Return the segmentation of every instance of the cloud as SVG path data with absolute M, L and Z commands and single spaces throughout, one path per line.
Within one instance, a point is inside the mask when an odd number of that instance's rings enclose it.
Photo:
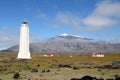
M 12 31 L 10 29 L 6 28 L 2 29 L 0 31 L 0 49 L 9 48 L 11 46 L 18 44 L 18 36 L 12 36 Z
M 53 25 L 59 27 L 60 26 L 63 25 L 68 26 L 72 28 L 73 28 L 74 31 L 81 30 L 81 23 L 82 19 L 79 15 L 68 12 L 67 13 L 59 12 L 56 14 L 56 24 Z M 57 25 L 59 24 L 59 26 Z
M 10 30 L 7 28 L 2 28 L 0 31 L 0 35 L 4 35 L 9 34 Z
M 95 16 L 91 16 L 86 19 L 85 20 L 85 24 L 87 25 L 87 29 L 91 31 L 94 31 L 98 30 L 108 27 L 110 27 L 118 23 L 118 21 L 117 20 L 113 20 L 106 17 Z
M 113 26 L 117 24 L 119 24 L 120 20 L 119 21 L 120 17 L 120 2 L 105 1 L 101 2 L 100 1 L 97 5 L 96 3 L 96 7 L 94 11 L 83 20 L 84 24 L 87 26 L 87 30 L 90 31 L 94 31 L 102 29 Z
M 16 36 L 11 36 L 13 37 L 7 36 L 9 37 L 5 36 L 3 37 L 1 37 L 0 44 L 1 42 L 0 47 L 2 48 L 6 47 L 4 48 L 8 47 L 7 48 L 11 46 L 16 45 L 18 41 L 18 37 Z
M 81 19 L 80 16 L 76 15 L 72 13 L 66 13 L 58 12 L 56 16 L 57 20 L 61 22 L 62 23 L 66 24 L 70 24 L 74 26 L 79 26 L 80 24 Z
M 36 17 L 40 19 L 46 19 L 47 17 L 47 15 L 43 13 L 39 13 Z
M 120 19 L 120 13 L 119 15 L 120 11 L 120 7 L 119 9 L 120 5 L 120 2 L 119 2 L 105 1 L 104 2 L 100 2 L 96 5 L 97 7 L 94 12 L 96 14 L 103 16 L 107 16 L 110 17 L 108 16 L 119 17 Z
M 65 25 L 70 27 L 73 28 L 73 32 L 83 32 L 87 31 L 85 32 L 92 31 L 90 32 L 101 30 L 103 29 L 112 27 L 118 24 L 119 24 L 120 20 L 120 2 L 105 1 L 101 1 L 99 2 L 95 5 L 95 9 L 89 14 L 88 15 L 87 17 L 82 18 L 81 15 L 78 15 L 72 12 L 60 12 L 60 11 L 56 14 L 55 21 L 54 25 L 53 26 L 57 27 L 57 28 L 61 26 L 61 25 Z

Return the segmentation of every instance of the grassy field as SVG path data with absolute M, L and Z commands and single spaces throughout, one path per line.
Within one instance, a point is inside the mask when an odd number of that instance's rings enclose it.
M 69 57 L 68 55 L 62 55 L 51 57 L 44 57 L 41 55 L 33 55 L 32 53 L 32 59 L 28 60 L 17 60 L 16 57 L 17 53 L 9 52 L 8 53 L 2 52 L 4 53 L 0 53 L 0 79 L 5 80 L 29 80 L 27 79 L 36 80 L 70 80 L 70 79 L 75 77 L 76 78 L 80 78 L 84 76 L 85 75 L 90 75 L 90 76 L 99 78 L 101 77 L 105 79 L 111 78 L 114 79 L 114 75 L 120 75 L 120 68 L 115 69 L 107 68 L 98 68 L 105 65 L 110 65 L 114 66 L 113 63 L 119 61 L 120 61 L 120 54 L 106 54 L 105 57 L 101 58 L 98 58 L 92 57 L 88 55 L 73 55 L 73 57 Z M 18 79 L 13 79 L 13 75 L 17 72 L 19 72 L 20 76 Z M 37 72 L 31 72 L 32 69 L 36 69 L 39 71 Z M 76 68 L 78 69 L 73 69 Z M 43 72 L 44 71 L 46 72 Z

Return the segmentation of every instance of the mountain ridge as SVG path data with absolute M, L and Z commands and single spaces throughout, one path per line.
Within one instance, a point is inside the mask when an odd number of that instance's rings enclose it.
M 63 33 L 65 34 L 57 35 L 48 39 L 44 41 L 42 41 L 35 43 L 30 43 L 30 51 L 33 52 L 92 52 L 96 51 L 107 52 L 112 52 L 119 53 L 120 51 L 120 43 L 112 43 L 103 41 L 99 41 L 89 38 L 87 38 L 80 36 L 68 34 Z M 9 48 L 6 50 L 18 51 L 19 45 L 15 45 L 15 46 Z

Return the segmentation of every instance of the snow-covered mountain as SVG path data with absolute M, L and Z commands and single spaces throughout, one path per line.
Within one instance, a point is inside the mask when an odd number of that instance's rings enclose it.
M 116 52 L 116 53 L 120 52 L 120 43 L 110 43 L 103 41 L 97 41 L 93 39 L 87 38 L 80 36 L 68 34 L 63 33 L 65 34 L 63 34 L 57 35 L 44 41 L 39 42 L 35 43 L 31 43 L 30 46 L 30 51 L 35 52 L 91 52 L 95 51 L 108 52 Z M 18 47 L 20 46 L 17 45 L 15 46 L 14 46 L 8 49 L 9 50 L 18 51 Z
M 64 33 L 65 34 L 56 35 L 59 37 L 65 37 L 63 38 L 67 37 L 78 38 L 82 38 L 82 36 L 73 35 Z
M 76 40 L 81 42 L 86 41 L 92 41 L 94 39 L 86 38 L 85 38 L 82 36 L 73 35 L 64 33 L 65 34 L 56 35 L 56 36 L 49 39 L 50 41 L 50 39 L 53 40 L 60 40 L 67 41 L 65 40 L 69 41 L 73 41 L 71 40 L 75 41 L 76 41 Z

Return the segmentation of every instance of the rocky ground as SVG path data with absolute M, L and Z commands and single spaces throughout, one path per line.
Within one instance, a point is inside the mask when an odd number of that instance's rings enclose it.
M 0 54 L 0 80 L 87 80 L 88 77 L 90 79 L 88 80 L 93 80 L 93 78 L 96 80 L 111 79 L 116 80 L 120 80 L 120 55 L 118 54 L 110 54 L 104 56 L 106 57 L 102 58 L 94 58 L 88 55 L 73 55 L 73 57 L 69 57 L 68 55 L 64 55 L 51 57 L 44 57 L 40 55 L 32 55 L 32 59 L 30 60 L 24 60 L 16 59 L 16 54 L 2 54 L 4 53 Z

